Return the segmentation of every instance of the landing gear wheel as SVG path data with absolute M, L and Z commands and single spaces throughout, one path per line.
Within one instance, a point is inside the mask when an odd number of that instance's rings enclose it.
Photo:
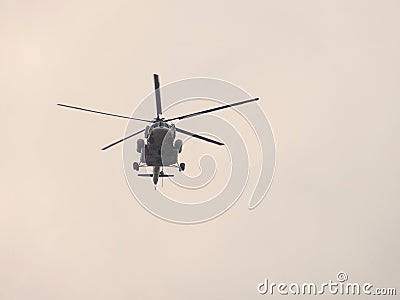
M 136 162 L 133 163 L 133 168 L 135 171 L 139 171 L 139 164 Z
M 180 163 L 179 168 L 180 173 L 182 170 L 182 173 L 185 169 L 185 163 Z

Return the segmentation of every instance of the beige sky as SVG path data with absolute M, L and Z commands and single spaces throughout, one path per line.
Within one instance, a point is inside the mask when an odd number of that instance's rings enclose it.
M 0 167 L 0 299 L 257 299 L 256 285 L 265 277 L 282 282 L 326 281 L 334 278 L 338 271 L 346 271 L 351 281 L 368 281 L 379 287 L 399 287 L 399 256 L 400 142 L 398 136 L 400 108 L 400 68 L 399 1 L 149 1 L 0 1 L 0 92 L 2 141 Z M 258 97 L 273 127 L 277 144 L 277 169 L 273 185 L 264 202 L 254 211 L 247 210 L 247 193 L 226 214 L 210 222 L 192 226 L 177 225 L 160 220 L 147 212 L 134 200 L 125 181 L 120 147 L 104 153 L 98 149 L 124 134 L 126 121 L 59 109 L 54 103 L 64 102 L 128 115 L 152 89 L 152 72 L 159 72 L 162 84 L 193 76 L 210 76 L 230 81 Z

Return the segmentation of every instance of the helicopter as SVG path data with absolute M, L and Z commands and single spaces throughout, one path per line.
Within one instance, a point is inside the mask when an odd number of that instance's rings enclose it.
M 144 132 L 144 139 L 141 138 L 137 140 L 137 145 L 136 150 L 140 155 L 139 162 L 133 162 L 132 166 L 134 171 L 139 171 L 140 168 L 147 167 L 153 167 L 153 172 L 149 174 L 143 174 L 139 173 L 138 176 L 148 177 L 152 177 L 155 189 L 160 177 L 172 177 L 175 175 L 169 174 L 164 174 L 163 167 L 177 167 L 181 173 L 185 170 L 185 163 L 178 161 L 178 155 L 182 152 L 183 144 L 182 139 L 176 139 L 176 132 L 178 132 L 216 145 L 223 146 L 224 144 L 220 142 L 177 127 L 172 121 L 185 119 L 252 102 L 259 100 L 259 98 L 253 98 L 200 111 L 172 118 L 164 118 L 162 115 L 162 110 L 159 78 L 158 74 L 153 74 L 155 94 L 156 112 L 156 117 L 151 120 L 137 118 L 103 112 L 65 104 L 58 103 L 59 106 L 89 112 L 110 116 L 150 123 L 143 129 L 112 143 L 102 148 L 101 150 L 106 150 L 124 141 L 140 134 Z

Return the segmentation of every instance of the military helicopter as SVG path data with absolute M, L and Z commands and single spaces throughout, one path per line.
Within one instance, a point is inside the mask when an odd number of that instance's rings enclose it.
M 176 132 L 191 136 L 198 139 L 221 146 L 225 144 L 218 141 L 176 127 L 172 121 L 176 120 L 180 120 L 193 117 L 231 107 L 240 105 L 259 100 L 259 98 L 255 98 L 216 107 L 172 118 L 166 118 L 162 117 L 162 110 L 159 77 L 157 74 L 153 74 L 154 80 L 156 111 L 156 117 L 152 120 L 141 119 L 137 118 L 114 114 L 73 106 L 59 103 L 57 105 L 68 108 L 116 117 L 145 122 L 152 123 L 141 130 L 125 137 L 106 146 L 100 150 L 105 150 L 122 142 L 128 139 L 138 135 L 144 132 L 144 139 L 138 139 L 136 151 L 140 154 L 140 161 L 133 163 L 133 169 L 138 172 L 141 167 L 153 167 L 153 174 L 139 174 L 137 176 L 152 177 L 155 188 L 160 177 L 171 177 L 174 175 L 165 174 L 162 167 L 176 167 L 181 171 L 185 171 L 185 163 L 178 163 L 178 155 L 182 150 L 182 140 L 178 139 L 175 140 Z

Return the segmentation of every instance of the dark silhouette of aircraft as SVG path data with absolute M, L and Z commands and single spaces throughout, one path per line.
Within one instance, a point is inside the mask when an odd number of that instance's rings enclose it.
M 240 105 L 259 100 L 259 98 L 255 98 L 216 107 L 172 118 L 166 118 L 162 117 L 162 109 L 160 91 L 159 76 L 154 74 L 154 81 L 156 108 L 156 117 L 152 120 L 141 119 L 137 118 L 114 114 L 63 104 L 56 104 L 60 106 L 89 112 L 144 122 L 153 123 L 141 130 L 112 143 L 100 150 L 105 150 L 135 136 L 144 132 L 144 139 L 137 139 L 137 152 L 140 153 L 140 162 L 133 162 L 133 169 L 138 172 L 140 167 L 153 167 L 153 174 L 138 174 L 138 176 L 152 177 L 154 185 L 157 185 L 159 177 L 172 177 L 173 175 L 164 174 L 163 167 L 178 167 L 180 172 L 185 170 L 185 163 L 178 163 L 178 155 L 182 150 L 182 140 L 175 138 L 177 132 L 211 143 L 222 146 L 224 144 L 220 142 L 182 129 L 175 126 L 171 121 L 180 120 L 193 117 L 231 107 Z

